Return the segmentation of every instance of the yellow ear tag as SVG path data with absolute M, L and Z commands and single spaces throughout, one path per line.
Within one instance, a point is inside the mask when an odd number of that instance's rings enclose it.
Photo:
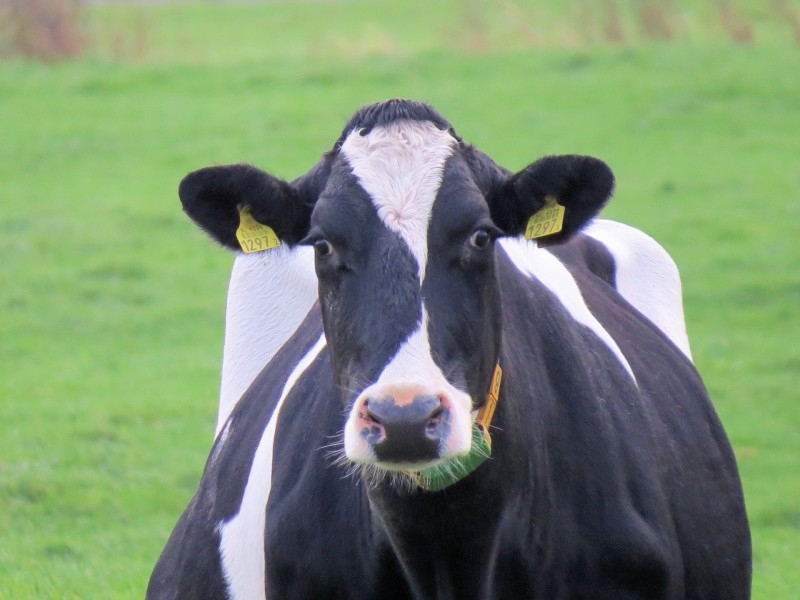
M 258 222 L 253 218 L 248 207 L 240 207 L 240 223 L 236 232 L 236 236 L 242 249 L 246 253 L 252 253 L 259 252 L 274 248 L 280 245 L 280 241 L 272 228 Z
M 535 239 L 551 235 L 560 232 L 563 226 L 563 221 L 565 213 L 565 207 L 557 203 L 556 199 L 551 196 L 546 196 L 544 206 L 531 217 L 528 222 L 525 233 L 525 239 Z

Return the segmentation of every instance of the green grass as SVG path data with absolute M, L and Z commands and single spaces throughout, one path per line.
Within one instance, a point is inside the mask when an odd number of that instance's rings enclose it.
M 218 162 L 250 161 L 288 178 L 300 174 L 328 149 L 351 113 L 362 104 L 398 95 L 430 101 L 452 121 L 461 135 L 513 170 L 548 152 L 581 152 L 607 159 L 618 176 L 617 196 L 606 214 L 652 233 L 672 252 L 683 272 L 687 319 L 695 357 L 739 456 L 755 543 L 755 599 L 791 599 L 800 585 L 800 343 L 800 110 L 800 51 L 781 22 L 754 0 L 741 9 L 755 26 L 755 44 L 730 43 L 710 15 L 688 11 L 675 42 L 653 42 L 631 33 L 622 45 L 603 44 L 572 3 L 560 14 L 554 1 L 534 9 L 508 4 L 495 13 L 479 2 L 471 14 L 456 2 L 369 2 L 95 8 L 85 20 L 94 41 L 84 60 L 48 66 L 13 60 L 0 65 L 0 558 L 0 598 L 138 598 L 176 519 L 196 487 L 215 424 L 226 286 L 231 257 L 213 245 L 180 213 L 176 185 L 186 171 Z M 535 30 L 520 28 L 512 17 L 520 12 L 535 21 Z

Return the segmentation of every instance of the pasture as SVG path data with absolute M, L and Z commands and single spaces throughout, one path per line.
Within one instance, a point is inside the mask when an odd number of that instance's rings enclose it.
M 89 9 L 83 22 L 91 41 L 84 58 L 48 65 L 14 59 L 0 63 L 0 569 L 0 599 L 139 598 L 170 531 L 194 491 L 214 435 L 227 280 L 232 257 L 206 239 L 181 212 L 176 187 L 185 172 L 205 165 L 247 161 L 290 179 L 303 172 L 333 143 L 350 114 L 364 104 L 398 95 L 428 101 L 453 123 L 460 135 L 512 170 L 548 153 L 585 153 L 604 158 L 617 174 L 617 193 L 605 215 L 641 228 L 663 243 L 681 268 L 691 349 L 738 455 L 754 540 L 754 595 L 759 600 L 795 599 L 800 584 L 800 241 L 800 48 L 775 3 L 738 2 L 738 17 L 752 25 L 752 41 L 734 42 L 713 14 L 680 8 L 672 41 L 639 35 L 629 3 L 620 3 L 622 39 L 608 41 L 600 14 L 587 13 L 584 2 L 513 3 L 455 2 L 367 2 L 102 6 Z

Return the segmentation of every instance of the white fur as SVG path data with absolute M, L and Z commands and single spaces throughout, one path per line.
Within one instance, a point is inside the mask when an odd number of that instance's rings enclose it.
M 446 399 L 451 417 L 451 432 L 448 437 L 445 456 L 453 456 L 468 452 L 471 446 L 472 418 L 472 400 L 469 395 L 453 386 L 433 360 L 428 333 L 428 313 L 423 309 L 423 316 L 419 326 L 400 347 L 395 355 L 383 370 L 377 381 L 362 392 L 354 403 L 344 430 L 344 447 L 346 455 L 350 460 L 361 463 L 367 463 L 374 460 L 366 443 L 362 440 L 358 423 L 362 404 L 365 398 L 387 396 L 382 390 L 401 385 L 405 386 L 412 385 L 418 387 L 421 393 L 440 396 Z
M 503 238 L 501 242 L 502 247 L 520 272 L 528 276 L 536 277 L 541 283 L 551 290 L 576 321 L 589 328 L 606 344 L 635 382 L 635 377 L 629 363 L 614 339 L 590 311 L 584 300 L 577 283 L 564 265 L 551 253 L 522 238 Z
M 325 345 L 325 340 L 323 335 L 298 364 L 288 378 L 256 450 L 239 511 L 236 515 L 226 522 L 219 524 L 221 554 L 223 570 L 230 597 L 234 600 L 265 600 L 265 573 L 264 536 L 266 520 L 266 508 L 270 493 L 276 425 L 285 399 L 300 377 L 316 358 Z M 222 431 L 227 432 L 227 425 Z
M 399 121 L 384 127 L 375 128 L 363 137 L 357 129 L 351 132 L 342 144 L 342 151 L 361 185 L 371 198 L 379 216 L 388 228 L 400 234 L 407 244 L 418 263 L 420 282 L 424 280 L 427 257 L 427 232 L 433 204 L 440 186 L 445 162 L 452 153 L 456 140 L 447 132 L 439 129 L 429 122 Z
M 585 233 L 601 242 L 613 256 L 616 266 L 616 286 L 620 294 L 661 329 L 688 358 L 692 359 L 684 316 L 680 275 L 677 266 L 663 247 L 651 237 L 639 230 L 621 223 L 605 220 L 595 220 L 585 229 Z
M 231 274 L 227 303 L 225 337 L 217 429 L 218 433 L 241 396 L 261 370 L 299 326 L 316 300 L 318 295 L 312 248 L 304 247 L 290 248 L 280 247 L 266 252 L 237 255 Z

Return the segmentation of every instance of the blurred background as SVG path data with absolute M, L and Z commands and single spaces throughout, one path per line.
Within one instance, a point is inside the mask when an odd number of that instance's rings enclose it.
M 548 153 L 586 153 L 605 159 L 617 174 L 617 192 L 605 215 L 638 227 L 656 237 L 674 256 L 682 271 L 686 314 L 694 356 L 734 445 L 742 474 L 754 538 L 754 599 L 795 599 L 800 585 L 800 103 L 800 7 L 797 0 L 505 0 L 108 2 L 69 0 L 0 0 L 0 598 L 140 598 L 167 537 L 197 485 L 212 440 L 217 410 L 226 288 L 232 256 L 209 241 L 181 212 L 176 185 L 187 171 L 213 164 L 247 161 L 288 179 L 305 172 L 334 142 L 347 119 L 359 106 L 395 96 L 428 101 L 452 122 L 459 134 L 514 171 Z

